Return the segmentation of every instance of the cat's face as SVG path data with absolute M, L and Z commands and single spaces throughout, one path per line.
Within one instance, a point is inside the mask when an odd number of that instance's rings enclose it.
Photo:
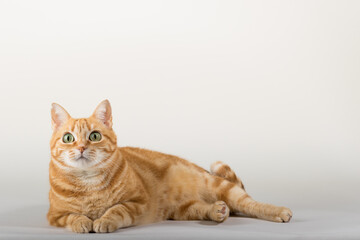
M 74 119 L 60 105 L 53 103 L 51 112 L 52 118 L 53 134 L 50 143 L 52 158 L 56 165 L 64 169 L 84 169 L 100 167 L 110 158 L 115 151 L 117 147 L 116 135 L 112 129 L 112 121 L 110 102 L 106 100 L 99 104 L 92 116 L 88 118 Z

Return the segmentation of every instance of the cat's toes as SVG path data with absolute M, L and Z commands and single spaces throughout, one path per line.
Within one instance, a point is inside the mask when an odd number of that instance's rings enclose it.
M 212 219 L 212 220 L 218 222 L 222 222 L 228 218 L 230 212 L 228 207 L 225 202 L 221 201 L 218 201 L 214 203 L 212 210 L 212 215 L 211 213 Z
M 116 223 L 112 221 L 105 219 L 101 218 L 96 220 L 95 219 L 93 226 L 93 230 L 97 233 L 107 233 L 116 231 L 118 228 Z
M 71 230 L 74 232 L 79 233 L 90 233 L 88 232 L 92 231 L 93 221 L 88 218 L 84 216 L 84 217 L 78 219 L 73 222 L 71 226 Z
M 291 219 L 293 214 L 292 214 L 291 210 L 285 207 L 281 207 L 279 213 L 275 218 L 275 221 L 278 222 L 289 222 Z

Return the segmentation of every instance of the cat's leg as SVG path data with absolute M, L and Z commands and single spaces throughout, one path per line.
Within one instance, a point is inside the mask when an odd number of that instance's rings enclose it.
M 287 222 L 291 220 L 292 214 L 291 210 L 285 207 L 280 207 L 269 204 L 263 203 L 258 202 L 252 199 L 241 187 L 236 184 L 219 177 L 213 176 L 212 187 L 215 187 L 215 191 L 218 199 L 226 202 L 232 212 L 240 212 L 246 215 L 266 220 L 277 222 Z
M 234 183 L 238 185 L 242 188 L 245 189 L 245 188 L 241 180 L 236 175 L 234 171 L 226 164 L 220 161 L 218 161 L 211 164 L 210 169 L 211 174 L 217 176 L 224 178 L 229 181 Z
M 141 203 L 135 202 L 127 202 L 125 203 L 115 205 L 108 209 L 100 218 L 95 220 L 93 224 L 93 230 L 98 233 L 112 232 L 120 228 L 136 225 L 136 218 L 142 215 L 145 210 L 145 205 Z
M 210 220 L 218 222 L 222 222 L 228 218 L 229 214 L 229 209 L 226 204 L 226 203 L 222 201 L 218 201 L 212 204 L 199 200 L 192 200 L 194 201 L 189 201 L 179 206 L 171 215 L 170 219 L 177 220 Z
M 93 221 L 84 215 L 70 213 L 64 214 L 58 214 L 49 212 L 48 215 L 48 219 L 50 224 L 54 226 L 61 227 L 65 227 L 70 229 L 74 232 L 81 233 L 87 233 L 91 231 L 93 226 Z

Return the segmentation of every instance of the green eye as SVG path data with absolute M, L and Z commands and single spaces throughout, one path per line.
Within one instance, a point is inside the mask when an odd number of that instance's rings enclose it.
M 96 131 L 95 131 L 91 133 L 89 137 L 90 141 L 95 141 L 93 142 L 100 141 L 102 137 L 100 133 Z
M 63 137 L 63 142 L 66 143 L 70 143 L 74 141 L 74 136 L 70 133 L 66 133 Z

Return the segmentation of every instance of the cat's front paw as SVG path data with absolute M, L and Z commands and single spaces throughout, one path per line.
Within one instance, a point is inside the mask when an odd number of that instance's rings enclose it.
M 71 229 L 73 232 L 80 233 L 90 233 L 88 232 L 92 231 L 93 221 L 85 216 L 82 216 L 77 219 L 71 224 Z
M 293 214 L 291 210 L 288 208 L 284 207 L 281 207 L 280 206 L 279 211 L 276 217 L 275 216 L 275 221 L 278 222 L 289 222 L 291 219 Z
M 96 220 L 95 220 L 93 224 L 93 230 L 97 233 L 107 233 L 116 231 L 118 228 L 117 223 L 114 222 L 105 218 L 101 218 Z

